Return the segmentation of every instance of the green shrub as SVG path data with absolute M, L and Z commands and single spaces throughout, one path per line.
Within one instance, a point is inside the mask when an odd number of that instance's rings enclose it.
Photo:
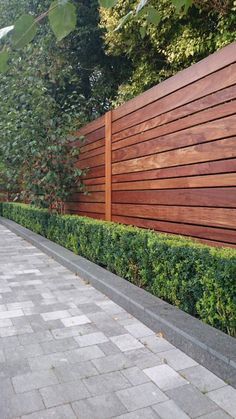
M 191 239 L 178 236 L 173 236 L 128 226 L 96 220 L 84 217 L 68 215 L 62 216 L 51 214 L 45 210 L 21 204 L 2 203 L 2 213 L 4 217 L 11 219 L 35 232 L 40 234 L 111 271 L 185 311 L 222 330 L 233 336 L 236 336 L 236 250 L 227 248 L 216 248 L 200 244 Z

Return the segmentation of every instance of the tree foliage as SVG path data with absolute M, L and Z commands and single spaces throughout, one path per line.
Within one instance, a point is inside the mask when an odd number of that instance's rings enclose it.
M 129 99 L 205 57 L 235 40 L 236 36 L 236 8 L 233 0 L 214 0 L 194 1 L 194 5 L 185 13 L 177 13 L 175 8 L 169 0 L 149 0 L 140 12 L 127 20 L 119 27 L 121 20 L 137 7 L 138 1 L 118 0 L 114 9 L 101 9 L 102 27 L 106 30 L 105 39 L 107 50 L 109 54 L 118 56 L 126 54 L 132 67 L 132 75 L 120 85 L 118 95 L 115 104 L 119 104 Z

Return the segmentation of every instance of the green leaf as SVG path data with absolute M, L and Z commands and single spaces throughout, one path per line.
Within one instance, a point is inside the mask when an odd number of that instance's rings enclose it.
M 24 48 L 28 43 L 32 41 L 36 34 L 37 30 L 37 28 L 34 17 L 30 15 L 23 15 L 16 21 L 13 36 L 13 42 L 15 47 L 21 49 L 19 48 Z
M 130 12 L 121 18 L 118 25 L 115 30 L 116 31 L 118 31 L 130 18 L 133 14 L 133 13 L 131 10 Z
M 55 0 L 51 5 L 49 11 L 49 19 L 50 25 L 58 41 L 60 41 L 72 32 L 76 27 L 77 19 L 76 12 L 76 8 L 74 4 L 70 2 L 63 3 L 59 0 Z
M 159 13 L 155 8 L 151 7 L 149 9 L 148 7 L 147 22 L 155 25 L 158 25 L 161 19 L 161 17 Z
M 193 0 L 172 0 L 172 2 L 176 9 L 177 13 L 179 13 L 183 11 L 185 13 L 187 13 L 188 9 L 191 7 Z
M 9 59 L 8 52 L 6 51 L 2 51 L 4 52 L 0 52 L 0 73 L 3 73 L 7 71 L 8 67 L 8 57 Z
M 104 8 L 111 8 L 115 6 L 118 0 L 99 0 L 100 6 Z
M 144 39 L 144 38 L 146 34 L 146 28 L 147 27 L 143 26 L 141 27 L 140 28 L 140 34 L 142 39 Z

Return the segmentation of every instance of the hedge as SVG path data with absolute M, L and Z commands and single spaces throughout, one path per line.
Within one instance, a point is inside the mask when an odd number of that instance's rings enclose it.
M 51 240 L 103 267 L 172 304 L 211 325 L 231 335 L 236 337 L 236 250 L 228 248 L 216 248 L 200 244 L 191 239 L 178 236 L 159 234 L 153 231 L 72 215 L 63 216 L 51 214 L 46 210 L 22 204 L 10 203 L 2 203 L 0 209 L 3 216 L 10 219 Z

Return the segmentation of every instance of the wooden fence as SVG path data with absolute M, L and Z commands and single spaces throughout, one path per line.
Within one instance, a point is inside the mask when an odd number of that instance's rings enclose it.
M 154 229 L 158 231 L 191 236 L 216 245 L 221 244 L 236 246 L 236 43 L 233 43 L 198 63 L 181 72 L 82 128 L 78 135 L 85 135 L 86 139 L 78 164 L 80 168 L 90 167 L 85 182 L 90 195 L 86 196 L 78 193 L 74 193 L 67 205 L 67 212 Z

